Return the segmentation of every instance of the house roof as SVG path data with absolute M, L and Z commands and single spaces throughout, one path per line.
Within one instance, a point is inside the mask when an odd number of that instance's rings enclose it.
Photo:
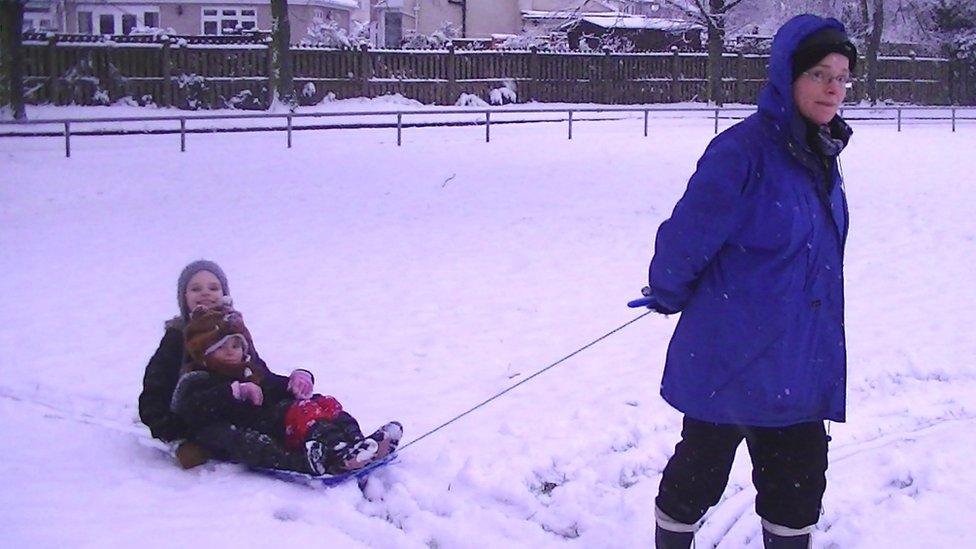
M 579 20 L 604 28 L 658 30 L 668 32 L 681 32 L 694 29 L 703 29 L 703 26 L 694 22 L 676 19 L 647 17 L 645 16 L 614 13 L 612 14 L 585 14 Z
M 522 15 L 523 19 L 528 20 L 541 21 L 545 20 L 554 21 L 559 21 L 572 19 L 574 20 L 582 16 L 591 15 L 598 15 L 605 12 L 580 12 L 573 10 L 522 10 Z

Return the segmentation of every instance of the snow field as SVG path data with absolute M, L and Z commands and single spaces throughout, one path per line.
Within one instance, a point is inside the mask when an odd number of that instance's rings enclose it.
M 390 130 L 301 132 L 289 151 L 281 134 L 193 135 L 182 155 L 175 136 L 87 137 L 75 140 L 70 161 L 56 138 L 0 139 L 0 268 L 0 349 L 0 432 L 0 501 L 8 511 L 0 520 L 1 537 L 16 546 L 182 546 L 187 542 L 250 545 L 320 539 L 342 547 L 620 547 L 651 544 L 656 483 L 679 434 L 680 416 L 657 396 L 664 354 L 676 318 L 650 316 L 404 451 L 398 464 L 373 474 L 363 494 L 353 483 L 323 493 L 266 479 L 224 463 L 181 472 L 138 423 L 135 404 L 145 363 L 159 341 L 162 321 L 176 313 L 173 288 L 181 266 L 198 257 L 213 258 L 228 271 L 232 293 L 265 360 L 279 373 L 303 366 L 315 372 L 318 391 L 335 395 L 369 432 L 391 418 L 404 423 L 407 442 L 638 315 L 624 306 L 645 282 L 655 228 L 670 212 L 711 134 L 711 121 L 653 120 L 650 138 L 642 138 L 642 119 L 577 124 L 570 142 L 562 124 L 493 126 L 490 145 L 479 128 L 412 129 L 399 149 Z M 969 520 L 976 477 L 967 467 L 976 437 L 975 291 L 968 278 L 976 261 L 976 201 L 972 194 L 976 132 L 933 125 L 895 128 L 865 123 L 843 156 L 852 220 L 847 259 L 848 424 L 834 424 L 828 490 L 815 547 L 958 546 Z M 740 451 L 727 492 L 699 532 L 699 547 L 761 547 L 748 460 Z

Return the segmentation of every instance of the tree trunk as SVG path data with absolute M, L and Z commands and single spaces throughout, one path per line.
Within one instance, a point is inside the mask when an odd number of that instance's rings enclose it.
M 272 16 L 272 65 L 269 69 L 273 72 L 271 80 L 274 93 L 273 107 L 275 103 L 285 104 L 290 107 L 294 106 L 295 98 L 293 78 L 293 67 L 290 46 L 290 25 L 288 15 L 288 5 L 287 0 L 271 0 Z
M 707 49 L 708 53 L 707 70 L 708 79 L 707 90 L 708 100 L 719 106 L 723 104 L 724 97 L 722 84 L 724 43 L 725 25 L 725 0 L 709 0 L 710 14 L 706 15 L 707 23 Z
M 24 12 L 24 1 L 0 1 L 0 111 L 9 111 L 15 120 L 26 120 L 26 114 L 24 102 L 23 70 L 24 64 L 22 41 L 22 31 Z
M 884 16 L 884 0 L 872 0 L 873 8 L 871 15 L 871 24 L 870 31 L 866 41 L 865 64 L 866 88 L 871 104 L 875 105 L 880 98 L 877 84 L 878 58 L 883 30 Z M 868 0 L 862 0 L 862 16 L 867 10 Z

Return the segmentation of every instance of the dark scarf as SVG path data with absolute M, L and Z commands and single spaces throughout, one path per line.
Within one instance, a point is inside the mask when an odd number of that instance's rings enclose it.
M 830 124 L 818 125 L 807 123 L 807 140 L 813 151 L 819 154 L 825 159 L 830 159 L 835 158 L 839 155 L 846 145 L 845 139 L 837 138 L 832 130 Z

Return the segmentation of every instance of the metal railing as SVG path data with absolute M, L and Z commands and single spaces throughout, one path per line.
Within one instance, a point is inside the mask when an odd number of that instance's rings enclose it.
M 649 121 L 651 113 L 670 112 L 711 113 L 714 133 L 718 133 L 720 120 L 744 118 L 723 115 L 730 112 L 754 112 L 756 106 L 716 107 L 661 106 L 657 107 L 609 106 L 594 106 L 573 108 L 528 108 L 506 109 L 475 108 L 455 109 L 422 109 L 406 111 L 364 111 L 342 112 L 215 114 L 191 116 L 130 117 L 74 118 L 19 121 L 0 121 L 0 126 L 61 125 L 66 157 L 71 158 L 72 125 L 103 123 L 146 122 L 179 122 L 179 130 L 143 130 L 114 132 L 121 135 L 164 133 L 180 133 L 180 152 L 186 152 L 187 134 L 220 131 L 286 131 L 286 148 L 292 148 L 294 130 L 325 129 L 321 127 L 294 127 L 294 119 L 352 117 L 395 117 L 396 123 L 359 124 L 339 127 L 343 129 L 382 128 L 396 127 L 397 147 L 402 145 L 404 127 L 413 127 L 456 125 L 484 125 L 486 143 L 491 141 L 492 115 L 545 114 L 566 114 L 568 139 L 572 140 L 574 122 L 580 120 L 574 117 L 581 113 L 643 113 L 643 137 L 649 136 Z M 852 112 L 895 112 L 894 118 L 859 118 L 863 120 L 896 120 L 898 132 L 902 130 L 903 120 L 920 120 L 951 121 L 951 131 L 955 133 L 958 120 L 976 120 L 976 107 L 848 106 L 840 110 L 841 115 Z M 214 120 L 252 120 L 257 119 L 285 119 L 285 128 L 247 128 L 187 130 L 187 121 Z M 405 117 L 424 115 L 447 116 L 460 114 L 476 114 L 485 116 L 483 120 L 447 123 L 443 122 L 404 124 Z M 6 133 L 1 137 L 29 137 L 59 135 L 48 133 Z M 550 122 L 554 120 L 495 120 L 495 124 Z M 940 116 L 906 117 L 903 112 L 925 112 L 942 114 Z M 102 131 L 99 136 L 113 133 Z

